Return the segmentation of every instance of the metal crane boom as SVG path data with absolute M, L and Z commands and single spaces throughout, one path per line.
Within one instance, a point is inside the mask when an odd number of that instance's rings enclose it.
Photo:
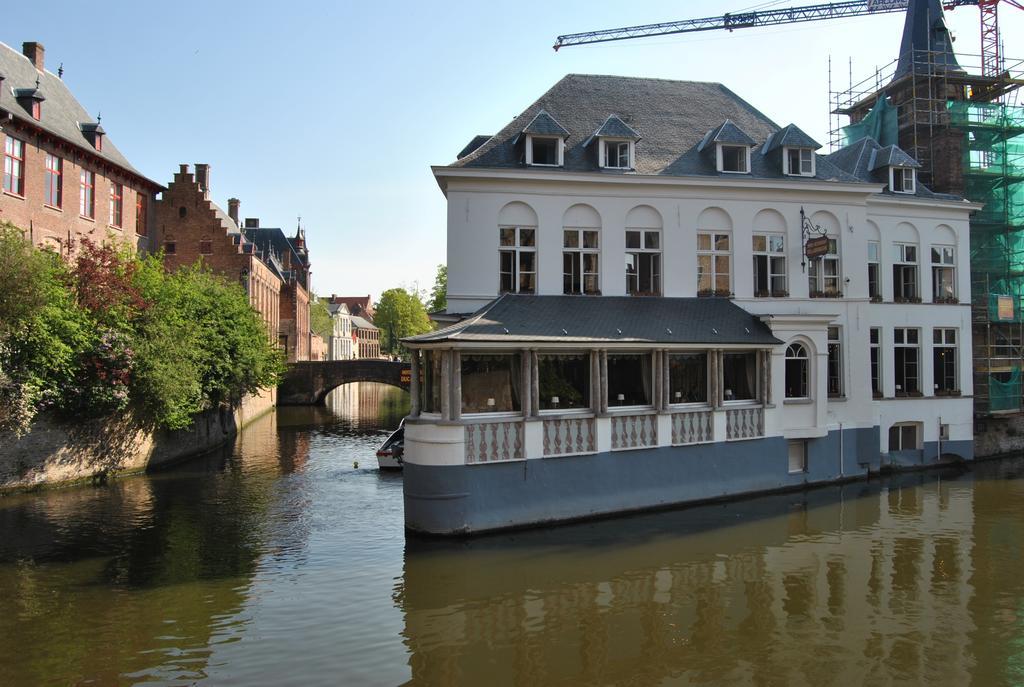
M 732 13 L 719 16 L 576 33 L 558 36 L 554 48 L 557 52 L 560 47 L 624 40 L 644 37 L 723 29 L 731 31 L 735 29 L 780 24 L 807 22 L 845 17 L 906 11 L 909 0 L 853 0 L 842 2 L 826 3 L 796 7 Z M 967 5 L 979 6 L 979 0 L 944 0 L 943 4 L 948 8 Z

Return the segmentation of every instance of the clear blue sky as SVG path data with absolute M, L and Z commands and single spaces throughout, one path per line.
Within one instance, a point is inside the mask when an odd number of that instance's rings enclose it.
M 291 230 L 301 214 L 312 252 L 314 290 L 320 293 L 374 294 L 396 285 L 430 287 L 437 264 L 445 261 L 445 203 L 428 166 L 449 163 L 474 134 L 492 134 L 568 72 L 600 73 L 722 82 L 781 124 L 795 122 L 820 141 L 828 142 L 828 57 L 833 56 L 833 80 L 846 84 L 851 56 L 855 75 L 864 75 L 896 58 L 902 25 L 900 14 L 758 29 L 709 33 L 551 50 L 556 34 L 717 14 L 751 8 L 755 0 L 515 2 L 235 2 L 183 0 L 172 5 L 131 2 L 78 3 L 38 0 L 7 5 L 0 40 L 18 49 L 25 40 L 43 41 L 50 70 L 63 61 L 66 80 L 88 111 L 101 112 L 108 136 L 146 176 L 166 184 L 180 162 L 212 164 L 212 195 L 223 208 L 231 195 L 242 199 L 242 214 Z M 979 11 L 967 6 L 947 14 L 959 54 L 979 53 Z M 1003 3 L 1000 14 L 1004 42 L 1018 58 L 1024 55 L 1024 13 Z M 761 5 L 810 5 L 812 0 L 789 0 Z

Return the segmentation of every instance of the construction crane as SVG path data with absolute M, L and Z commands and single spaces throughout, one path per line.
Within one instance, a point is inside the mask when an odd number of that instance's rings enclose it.
M 844 2 L 826 3 L 796 7 L 730 13 L 718 16 L 584 32 L 558 36 L 554 47 L 556 51 L 563 47 L 685 33 L 725 29 L 731 31 L 741 28 L 816 21 L 846 17 L 906 11 L 909 0 L 854 0 Z M 1001 69 L 1001 50 L 998 25 L 998 3 L 1003 2 L 1024 10 L 1024 5 L 1018 0 L 944 0 L 942 4 L 947 10 L 967 5 L 979 7 L 981 17 L 982 75 L 995 76 Z

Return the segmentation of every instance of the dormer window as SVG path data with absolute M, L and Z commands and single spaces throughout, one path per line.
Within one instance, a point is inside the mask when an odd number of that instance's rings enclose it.
M 620 169 L 630 169 L 633 167 L 632 160 L 632 151 L 633 145 L 631 141 L 602 140 L 603 152 L 603 166 L 607 168 Z
M 537 166 L 561 166 L 563 162 L 563 140 L 558 137 L 546 137 L 529 135 L 527 145 L 527 164 Z
M 784 173 L 788 175 L 799 176 L 815 176 L 815 159 L 814 150 L 810 148 L 802 148 L 786 147 L 784 159 L 786 166 Z
M 908 167 L 890 167 L 890 189 L 895 193 L 914 194 L 916 190 L 916 176 L 915 169 Z
M 735 145 L 719 144 L 718 149 L 718 171 L 728 173 L 748 173 L 750 169 L 750 147 L 743 145 Z

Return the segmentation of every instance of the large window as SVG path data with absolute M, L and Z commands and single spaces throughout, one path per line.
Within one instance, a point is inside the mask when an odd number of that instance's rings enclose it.
M 707 353 L 693 353 L 673 354 L 669 355 L 669 381 L 670 403 L 708 403 Z
M 539 377 L 538 381 L 539 391 L 539 409 L 546 410 L 581 409 L 590 407 L 590 360 L 587 354 L 538 355 Z
M 869 241 L 867 245 L 868 253 L 868 293 L 870 298 L 876 301 L 882 298 L 880 275 L 880 243 L 876 241 Z
M 80 175 L 80 215 L 84 217 L 91 218 L 95 218 L 95 176 L 94 172 L 82 169 Z
M 47 153 L 45 159 L 44 198 L 44 203 L 49 206 L 56 208 L 62 208 L 62 172 L 63 166 L 61 157 Z
M 115 182 L 111 182 L 109 194 L 109 222 L 111 226 L 121 228 L 123 219 L 123 185 Z
M 500 293 L 536 293 L 536 228 L 528 227 L 499 227 L 500 255 Z
M 898 302 L 920 302 L 918 288 L 918 269 L 917 246 L 913 244 L 897 243 L 894 246 L 893 282 L 894 300 Z
M 827 330 L 827 393 L 830 398 L 843 397 L 843 374 L 841 328 L 836 326 L 829 326 Z
M 889 451 L 912 450 L 920 449 L 918 423 L 899 423 L 891 426 L 889 430 L 888 443 Z
M 421 352 L 421 372 L 423 379 L 420 389 L 421 399 L 421 412 L 434 413 L 441 413 L 441 367 L 442 353 L 438 351 L 425 351 Z
M 783 297 L 788 295 L 786 275 L 785 238 L 783 234 L 754 234 L 752 238 L 754 281 L 754 295 L 761 297 Z
M 828 252 L 824 255 L 808 260 L 809 290 L 811 297 L 841 297 L 840 276 L 840 260 L 838 250 L 838 240 L 829 236 L 828 240 Z
M 647 406 L 652 404 L 652 371 L 650 354 L 616 354 L 608 353 L 607 360 L 608 395 L 608 407 L 625 406 Z
M 757 356 L 754 351 L 734 353 L 727 352 L 723 354 L 723 368 L 722 372 L 724 393 L 724 401 L 748 401 L 756 399 L 757 389 Z
M 894 328 L 894 358 L 893 362 L 895 381 L 896 396 L 920 395 L 920 383 L 919 330 L 911 328 Z
M 729 233 L 709 232 L 697 232 L 698 294 L 708 294 L 729 295 L 731 291 L 731 238 Z
M 600 249 L 599 244 L 599 229 L 579 229 L 563 229 L 563 294 L 577 294 L 600 295 L 599 272 Z
M 951 246 L 931 246 L 931 253 L 933 290 L 933 302 L 956 302 L 955 263 L 955 248 Z
M 788 346 L 785 356 L 785 398 L 790 399 L 804 399 L 809 397 L 809 357 L 806 347 L 800 343 L 794 342 Z
M 626 274 L 626 290 L 629 295 L 661 295 L 661 232 L 657 230 L 626 230 L 626 252 L 625 256 Z
M 873 397 L 877 398 L 882 396 L 881 374 L 881 328 L 871 328 L 869 333 L 870 341 L 871 385 Z
M 462 354 L 461 359 L 461 401 L 463 413 L 510 412 L 521 411 L 520 397 L 521 377 L 520 354 L 499 355 L 479 354 Z
M 933 332 L 933 360 L 934 388 L 936 394 L 948 394 L 959 390 L 957 368 L 957 330 L 953 328 L 935 328 Z
M 9 135 L 5 138 L 4 156 L 3 191 L 24 197 L 24 157 L 25 153 L 24 142 Z

